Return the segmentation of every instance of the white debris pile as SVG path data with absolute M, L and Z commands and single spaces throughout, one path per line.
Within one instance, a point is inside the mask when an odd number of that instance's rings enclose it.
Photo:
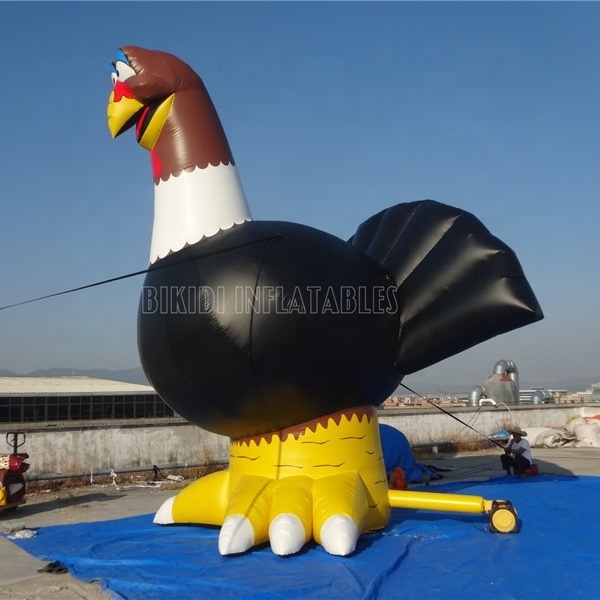
M 598 416 L 594 417 L 586 417 L 574 416 L 568 420 L 564 426 L 548 427 L 526 427 L 528 439 L 532 447 L 549 447 L 549 448 L 561 446 L 566 447 L 595 447 L 600 448 L 600 419 Z
M 590 418 L 578 417 L 574 417 L 567 422 L 566 429 L 573 432 L 577 439 L 577 443 L 575 445 L 578 447 L 600 447 L 600 421 L 594 417 Z

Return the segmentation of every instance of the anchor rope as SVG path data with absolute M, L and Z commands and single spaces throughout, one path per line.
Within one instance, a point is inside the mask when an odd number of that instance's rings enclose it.
M 470 429 L 478 435 L 484 438 L 503 449 L 505 448 L 501 443 L 486 435 L 476 429 L 467 423 L 443 408 L 431 401 L 426 397 L 420 394 L 403 383 L 399 384 L 406 389 L 406 390 L 424 400 L 445 414 L 449 416 L 468 428 Z

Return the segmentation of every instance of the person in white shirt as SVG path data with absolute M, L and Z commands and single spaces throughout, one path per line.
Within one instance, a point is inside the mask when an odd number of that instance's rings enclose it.
M 505 454 L 500 456 L 502 466 L 506 471 L 507 475 L 511 475 L 511 467 L 516 475 L 524 475 L 526 470 L 532 465 L 532 457 L 530 444 L 525 438 L 528 433 L 517 427 L 507 430 L 512 436 L 504 450 Z

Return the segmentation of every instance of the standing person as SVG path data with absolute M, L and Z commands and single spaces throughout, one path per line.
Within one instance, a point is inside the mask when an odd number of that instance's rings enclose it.
M 506 471 L 507 475 L 511 475 L 511 466 L 516 476 L 524 475 L 525 471 L 532 465 L 532 456 L 529 442 L 525 438 L 528 433 L 517 427 L 507 430 L 512 436 L 504 450 L 505 454 L 500 456 L 502 466 Z

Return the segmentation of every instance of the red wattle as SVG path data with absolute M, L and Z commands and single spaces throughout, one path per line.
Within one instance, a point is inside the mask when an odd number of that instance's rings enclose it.
M 153 176 L 155 179 L 159 178 L 162 172 L 162 166 L 159 156 L 153 149 L 150 153 Z
M 136 139 L 139 141 L 141 138 L 141 132 L 142 126 L 145 120 L 145 118 L 149 110 L 150 110 L 149 107 L 144 107 L 140 117 L 138 119 L 136 125 Z

